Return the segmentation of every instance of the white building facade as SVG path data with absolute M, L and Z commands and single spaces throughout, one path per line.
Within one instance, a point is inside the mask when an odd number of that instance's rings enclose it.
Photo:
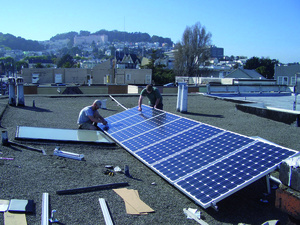
M 87 36 L 75 36 L 74 39 L 74 46 L 76 46 L 86 44 L 92 44 L 94 41 L 96 45 L 97 44 L 105 44 L 108 40 L 108 36 L 106 35 L 91 35 Z

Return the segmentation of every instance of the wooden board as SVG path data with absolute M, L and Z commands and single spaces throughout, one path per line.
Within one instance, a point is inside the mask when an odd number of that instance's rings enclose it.
M 27 225 L 26 216 L 26 215 L 22 213 L 18 213 L 4 212 L 4 225 Z

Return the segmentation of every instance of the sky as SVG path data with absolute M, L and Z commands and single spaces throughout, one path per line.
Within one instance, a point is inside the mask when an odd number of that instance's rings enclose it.
M 45 41 L 58 34 L 70 32 L 90 31 L 92 33 L 104 29 L 110 31 L 114 30 L 130 32 L 141 32 L 168 38 L 175 42 L 181 41 L 183 32 L 187 27 L 191 27 L 199 22 L 212 36 L 211 43 L 217 47 L 224 48 L 224 55 L 231 56 L 241 56 L 276 59 L 283 63 L 289 63 L 300 62 L 300 0 L 173 0 L 158 0 L 142 1 L 133 0 L 123 1 L 111 0 L 107 1 L 97 0 L 76 1 L 72 0 L 45 0 L 41 1 L 33 0 L 15 0 L 2 2 L 0 10 L 0 32 L 4 34 L 10 34 L 30 40 Z

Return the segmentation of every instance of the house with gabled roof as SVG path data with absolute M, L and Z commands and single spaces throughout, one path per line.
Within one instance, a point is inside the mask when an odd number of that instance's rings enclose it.
M 226 78 L 232 79 L 232 84 L 235 85 L 275 85 L 276 83 L 276 81 L 272 79 L 267 79 L 255 70 L 253 70 L 238 68 L 224 77 L 225 78 Z
M 136 54 L 124 54 L 124 52 L 118 51 L 117 50 L 115 58 L 116 62 L 116 67 L 122 69 L 138 69 L 141 63 Z
M 267 79 L 255 70 L 243 69 L 239 68 L 237 69 L 225 76 L 225 78 L 229 78 L 244 79 L 256 79 L 263 80 Z

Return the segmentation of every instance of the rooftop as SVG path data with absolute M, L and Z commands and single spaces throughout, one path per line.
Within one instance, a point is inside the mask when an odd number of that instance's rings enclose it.
M 17 126 L 26 126 L 71 129 L 77 129 L 76 121 L 79 112 L 84 106 L 92 104 L 95 99 L 107 99 L 107 109 L 98 111 L 104 118 L 125 110 L 110 99 L 108 95 L 69 95 L 51 96 L 25 95 L 25 107 L 8 106 L 8 98 L 0 98 L 1 120 L 2 130 L 6 130 L 10 141 L 45 150 L 46 154 L 15 146 L 1 146 L 1 157 L 10 157 L 15 160 L 0 160 L 1 188 L 1 199 L 33 199 L 36 205 L 35 213 L 26 215 L 27 224 L 41 224 L 42 193 L 48 192 L 50 197 L 50 206 L 57 211 L 57 219 L 63 224 L 104 224 L 104 220 L 98 200 L 105 197 L 115 224 L 195 224 L 195 221 L 186 218 L 183 212 L 183 208 L 196 208 L 201 211 L 202 219 L 210 225 L 243 223 L 250 224 L 261 224 L 269 220 L 280 220 L 282 224 L 287 224 L 289 216 L 274 207 L 275 193 L 274 189 L 268 199 L 268 203 L 259 202 L 266 190 L 265 178 L 259 180 L 218 203 L 219 213 L 211 208 L 206 209 L 202 208 L 172 186 L 125 150 L 117 145 L 85 144 L 42 142 L 20 142 L 14 139 Z M 169 112 L 250 137 L 257 136 L 279 145 L 299 151 L 300 149 L 299 136 L 300 131 L 298 127 L 246 113 L 236 109 L 236 103 L 219 99 L 196 94 L 188 94 L 188 112 L 184 114 L 176 111 L 177 95 L 163 95 L 164 103 L 164 110 Z M 140 198 L 156 212 L 145 215 L 138 216 L 126 214 L 124 201 L 111 189 L 67 195 L 57 195 L 57 191 L 62 190 L 122 182 L 128 182 L 128 188 L 138 190 Z M 122 170 L 127 164 L 133 179 L 120 174 L 110 176 L 103 174 L 106 165 L 119 166 Z M 61 150 L 85 155 L 85 162 L 56 156 L 52 153 L 57 145 Z M 131 108 L 137 105 L 138 95 L 113 95 L 124 107 Z M 0 217 L 0 223 L 3 224 L 3 217 Z

